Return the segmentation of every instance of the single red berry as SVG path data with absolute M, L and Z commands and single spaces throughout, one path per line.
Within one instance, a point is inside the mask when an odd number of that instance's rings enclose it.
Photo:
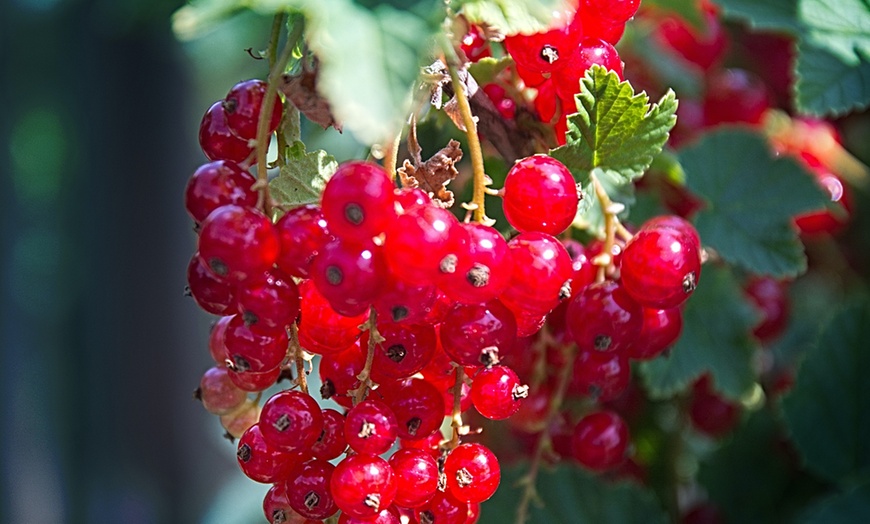
M 242 315 L 236 315 L 230 321 L 226 329 L 224 341 L 228 359 L 236 371 L 242 372 L 246 371 L 261 372 L 267 371 L 278 367 L 286 357 L 288 344 L 288 335 L 284 328 L 272 328 L 256 326 L 247 324 Z
M 720 438 L 732 430 L 739 421 L 741 409 L 739 405 L 729 401 L 715 392 L 712 387 L 709 375 L 704 375 L 693 386 L 691 403 L 689 409 L 690 419 L 694 428 L 704 434 L 714 438 Z
M 491 53 L 488 41 L 484 36 L 479 26 L 471 25 L 461 41 L 460 46 L 469 61 L 476 62 L 483 58 L 490 57 Z
M 496 299 L 485 304 L 457 304 L 448 314 L 441 326 L 440 335 L 443 348 L 447 355 L 457 363 L 468 366 L 497 364 L 500 351 L 509 352 L 517 333 L 516 323 L 513 313 Z
M 347 443 L 344 434 L 345 416 L 333 409 L 322 409 L 323 423 L 323 429 L 320 435 L 316 441 L 311 447 L 311 451 L 314 457 L 323 460 L 331 460 L 340 456 L 347 449 Z
M 464 443 L 452 450 L 445 460 L 444 467 L 448 487 L 452 495 L 458 499 L 467 502 L 482 502 L 488 499 L 495 493 L 500 481 L 500 468 L 497 458 L 487 447 L 477 443 Z
M 382 287 L 380 293 L 373 304 L 378 314 L 378 318 L 395 323 L 410 324 L 416 324 L 424 322 L 428 314 L 435 304 L 439 292 L 435 286 L 427 284 L 416 285 L 407 283 L 394 278 L 389 278 L 381 283 Z
M 519 410 L 511 417 L 508 419 L 508 423 L 514 428 L 526 433 L 538 433 L 547 427 L 547 422 L 553 393 L 549 385 L 545 384 L 536 389 L 530 390 L 529 395 L 522 403 Z
M 273 268 L 267 272 L 264 279 L 242 284 L 238 291 L 238 309 L 246 324 L 259 327 L 283 329 L 295 321 L 299 314 L 300 302 L 300 296 L 298 288 L 292 278 Z
M 620 285 L 612 280 L 588 286 L 571 300 L 565 315 L 569 333 L 581 351 L 624 352 L 638 339 L 643 321 L 643 308 L 630 297 Z
M 357 161 L 351 161 L 341 165 L 327 183 L 321 198 L 321 207 L 331 233 L 349 242 L 368 242 L 372 238 L 381 234 L 396 218 L 396 211 L 394 205 L 394 186 L 383 168 L 375 164 Z
M 682 330 L 682 314 L 679 308 L 662 309 L 648 308 L 643 308 L 643 324 L 639 337 L 628 349 L 628 356 L 633 359 L 648 360 L 656 357 L 673 344 L 678 338 Z
M 323 418 L 321 410 L 311 396 L 298 391 L 284 390 L 270 397 L 263 406 L 259 423 L 265 439 L 277 448 L 293 451 L 308 450 L 318 439 L 323 428 Z
M 204 153 L 209 160 L 226 160 L 237 163 L 242 163 L 251 156 L 254 150 L 249 145 L 248 141 L 239 138 L 233 134 L 227 124 L 226 116 L 221 101 L 217 101 L 207 110 L 201 122 L 199 132 L 199 143 Z
M 212 326 L 208 342 L 210 354 L 215 363 L 221 366 L 225 366 L 227 358 L 225 343 L 225 336 L 226 328 L 234 315 L 220 317 Z
M 565 67 L 554 72 L 552 79 L 558 96 L 563 99 L 571 99 L 573 95 L 580 92 L 580 80 L 593 65 L 598 65 L 616 73 L 620 80 L 624 80 L 623 64 L 616 49 L 609 43 L 600 39 L 586 38 L 580 42 L 579 46 L 574 49 L 567 61 Z
M 374 381 L 378 383 L 404 379 L 421 371 L 434 355 L 437 345 L 437 335 L 434 327 L 430 325 L 421 325 L 385 323 L 378 326 L 378 332 L 385 340 L 376 344 L 371 376 Z M 367 348 L 369 333 L 365 332 L 361 340 L 361 346 Z
M 447 210 L 430 205 L 411 208 L 394 220 L 387 231 L 384 247 L 384 253 L 388 266 L 395 277 L 408 283 L 416 285 L 431 284 L 444 273 L 455 271 L 456 255 L 467 241 L 466 231 L 460 226 L 456 217 Z
M 418 449 L 400 449 L 390 457 L 389 462 L 396 476 L 398 487 L 394 503 L 403 507 L 410 508 L 420 507 L 431 499 L 437 491 L 439 475 L 438 465 L 430 452 Z
M 635 14 L 640 6 L 641 0 L 581 0 L 577 10 L 593 15 L 609 19 L 615 22 L 620 22 L 624 23 L 632 18 Z
M 573 450 L 575 459 L 585 466 L 596 471 L 604 471 L 616 467 L 624 460 L 629 440 L 628 429 L 621 417 L 610 411 L 597 411 L 587 415 L 580 420 L 574 430 L 573 443 Z
M 247 393 L 235 386 L 229 377 L 225 367 L 212 367 L 204 374 L 199 385 L 198 396 L 209 413 L 223 415 L 232 412 L 247 400 Z
M 698 233 L 694 226 L 687 220 L 681 216 L 669 215 L 660 215 L 647 220 L 643 225 L 643 229 L 659 229 L 661 228 L 674 230 L 679 233 L 690 237 L 696 245 L 700 248 L 702 244 Z
M 431 204 L 431 199 L 428 193 L 419 188 L 406 187 L 394 189 L 395 203 L 397 214 L 401 215 L 409 211 L 414 208 Z
M 368 518 L 362 519 L 351 516 L 343 512 L 339 517 L 338 524 L 401 524 L 402 520 L 389 509 L 384 509 L 373 519 Z M 391 508 L 395 508 L 395 506 L 391 506 Z
M 257 138 L 257 127 L 268 86 L 266 82 L 256 79 L 239 82 L 228 92 L 222 104 L 230 130 L 238 137 L 244 140 L 253 140 Z M 282 106 L 279 96 L 275 94 L 268 129 L 269 133 L 274 132 L 280 123 L 282 112 Z
M 328 300 L 334 310 L 343 316 L 354 317 L 366 313 L 378 295 L 383 281 L 390 277 L 383 259 L 382 249 L 374 244 L 365 245 L 351 243 L 336 239 L 325 246 L 312 263 L 311 278 L 321 295 Z
M 366 354 L 357 343 L 353 343 L 343 351 L 335 353 L 326 354 L 321 357 L 319 368 L 319 375 L 321 382 L 320 395 L 325 400 L 332 400 L 349 410 L 352 406 L 352 401 L 347 392 L 357 386 L 358 382 L 357 376 L 362 372 L 365 365 Z
M 237 457 L 239 465 L 245 475 L 257 482 L 266 483 L 272 483 L 284 480 L 293 472 L 300 460 L 299 456 L 282 450 L 268 442 L 262 435 L 259 424 L 254 424 L 243 434 L 239 440 L 237 451 Z
M 466 524 L 468 520 L 469 508 L 469 503 L 459 500 L 448 490 L 446 491 L 437 491 L 430 501 L 416 510 L 417 521 L 421 524 Z
M 743 122 L 753 124 L 759 124 L 770 105 L 770 95 L 762 80 L 750 72 L 740 69 L 727 69 L 713 73 L 707 79 L 707 89 L 703 103 L 705 125 L 710 126 L 726 123 L 732 123 Z
M 234 311 L 236 303 L 236 291 L 234 283 L 216 275 L 206 267 L 198 253 L 195 253 L 190 262 L 187 269 L 187 279 L 188 283 L 187 290 L 199 306 L 208 313 L 219 315 L 225 315 Z
M 251 188 L 257 180 L 247 171 L 242 169 L 235 162 L 219 160 L 202 165 L 197 169 L 189 180 L 185 190 L 185 206 L 189 214 L 196 223 L 200 223 L 215 209 L 224 205 L 233 204 L 245 207 L 254 207 L 258 199 L 258 193 Z
M 692 235 L 670 227 L 642 227 L 626 245 L 620 261 L 620 273 L 623 287 L 635 300 L 644 306 L 662 309 L 672 308 L 680 305 L 693 293 L 698 284 L 701 272 L 700 248 Z
M 587 286 L 595 282 L 597 274 L 597 266 L 592 263 L 593 256 L 583 245 L 576 241 L 568 239 L 562 241 L 572 260 L 571 295 L 573 296 L 580 292 Z
M 359 326 L 365 322 L 366 314 L 350 317 L 344 316 L 335 311 L 326 299 L 318 291 L 312 281 L 308 280 L 301 283 L 299 287 L 301 298 L 299 333 L 299 339 L 301 344 L 307 351 L 324 355 L 344 351 L 358 339 L 361 333 Z
M 547 155 L 533 155 L 517 162 L 507 174 L 504 185 L 504 212 L 509 223 L 521 232 L 535 231 L 557 236 L 569 227 L 577 212 L 579 197 L 575 180 L 565 165 Z
M 512 268 L 507 243 L 498 231 L 491 227 L 477 223 L 459 224 L 467 233 L 468 242 L 456 254 L 456 260 L 454 272 L 442 274 L 438 283 L 442 291 L 455 301 L 470 304 L 480 304 L 496 298 L 508 287 L 512 273 Z
M 281 369 L 278 367 L 260 372 L 249 370 L 243 371 L 235 368 L 228 369 L 228 375 L 233 383 L 239 388 L 248 392 L 260 392 L 275 384 L 280 376 Z
M 272 223 L 267 217 L 257 210 L 233 205 L 226 205 L 216 209 L 203 221 L 199 239 L 199 251 L 200 257 L 209 269 L 218 276 L 233 281 L 243 281 L 250 278 L 260 278 L 273 266 L 279 254 L 280 244 Z
M 370 455 L 352 455 L 347 457 L 338 464 L 331 479 L 331 492 L 334 499 L 339 508 L 350 516 L 362 519 L 373 519 L 393 502 L 397 491 L 397 481 L 392 469 L 387 462 L 379 457 Z
M 480 370 L 474 377 L 471 389 L 471 399 L 478 412 L 486 418 L 497 420 L 508 418 L 518 411 L 521 405 L 521 401 L 528 396 L 528 386 L 523 385 L 514 371 L 506 366 L 493 366 L 492 368 Z
M 507 36 L 504 41 L 505 48 L 518 65 L 526 69 L 541 73 L 547 73 L 552 72 L 564 66 L 567 58 L 582 36 L 582 29 L 579 22 L 575 24 L 567 24 L 568 20 L 563 20 L 561 25 L 557 20 L 552 28 L 547 31 L 529 35 L 521 34 Z
M 581 351 L 574 360 L 572 379 L 572 388 L 581 393 L 590 396 L 600 402 L 605 402 L 616 398 L 626 390 L 630 382 L 631 374 L 628 358 L 620 354 L 611 352 L 603 353 L 596 351 Z
M 511 282 L 499 299 L 513 311 L 523 310 L 543 315 L 550 312 L 561 300 L 570 297 L 570 282 L 572 271 L 571 259 L 564 247 L 557 239 L 548 234 L 537 232 L 521 233 L 508 242 L 513 268 Z
M 514 120 L 516 113 L 516 104 L 512 98 L 510 98 L 504 88 L 497 84 L 490 83 L 483 86 L 483 90 L 493 103 L 501 116 L 507 120 Z
M 750 280 L 746 286 L 746 292 L 750 299 L 761 311 L 761 319 L 752 332 L 761 342 L 769 342 L 783 333 L 788 324 L 790 309 L 789 299 L 787 293 L 787 286 L 785 282 L 776 280 L 770 277 L 758 277 Z
M 312 459 L 297 469 L 294 475 L 285 483 L 290 506 L 298 513 L 304 517 L 312 519 L 325 519 L 336 513 L 338 509 L 330 492 L 330 483 L 335 467 L 327 461 L 318 459 Z
M 390 449 L 397 437 L 397 424 L 396 417 L 388 406 L 382 402 L 370 399 L 359 403 L 350 410 L 347 414 L 344 428 L 346 441 L 355 452 L 363 454 L 379 455 Z
M 437 388 L 426 380 L 414 378 L 384 385 L 380 388 L 384 401 L 395 415 L 397 422 L 398 436 L 403 439 L 414 440 L 424 439 L 437 432 L 443 420 L 445 409 L 443 396 Z
M 704 17 L 705 27 L 699 30 L 692 27 L 680 17 L 667 17 L 658 24 L 657 35 L 666 48 L 670 48 L 687 61 L 696 65 L 705 70 L 711 70 L 719 64 L 725 55 L 729 44 L 727 34 L 718 18 L 715 12 L 716 7 L 710 2 L 703 2 L 702 7 Z
M 273 485 L 269 490 L 264 498 L 263 505 L 264 514 L 269 524 L 307 524 L 306 519 L 294 511 L 290 506 L 285 483 L 279 483 Z
M 287 212 L 276 222 L 275 226 L 280 239 L 281 251 L 277 261 L 278 267 L 291 275 L 302 278 L 308 278 L 312 261 L 325 245 L 335 238 L 327 231 L 327 224 L 319 206 L 307 204 L 295 208 Z

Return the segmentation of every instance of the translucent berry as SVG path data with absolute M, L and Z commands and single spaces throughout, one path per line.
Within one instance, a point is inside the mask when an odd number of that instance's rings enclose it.
M 485 304 L 458 304 L 448 314 L 441 326 L 440 334 L 442 346 L 449 357 L 459 364 L 466 365 L 492 365 L 498 363 L 500 351 L 508 352 L 516 337 L 516 322 L 512 312 L 495 299 Z
M 587 415 L 580 420 L 575 428 L 573 438 L 573 451 L 575 459 L 588 468 L 597 471 L 604 471 L 616 467 L 624 460 L 629 441 L 628 429 L 621 417 L 610 411 L 597 411 Z
M 449 490 L 445 491 L 437 491 L 430 501 L 416 510 L 417 520 L 420 524 L 466 524 L 468 520 L 469 504 L 456 498 Z
M 413 378 L 403 381 L 384 385 L 380 388 L 385 402 L 396 416 L 399 438 L 414 440 L 424 439 L 437 432 L 443 420 L 445 408 L 443 397 L 440 391 L 428 381 Z
M 218 276 L 233 281 L 243 281 L 250 278 L 260 278 L 276 261 L 280 248 L 278 238 L 271 221 L 259 211 L 234 205 L 227 205 L 216 209 L 203 221 L 199 239 L 199 251 L 200 257 L 209 269 Z
M 319 369 L 319 375 L 321 382 L 320 395 L 325 400 L 332 400 L 349 409 L 352 405 L 352 401 L 348 395 L 348 391 L 356 387 L 358 381 L 357 376 L 363 370 L 366 359 L 366 353 L 362 351 L 358 344 L 354 343 L 343 351 L 324 355 L 320 360 Z
M 268 84 L 261 80 L 253 79 L 237 83 L 227 94 L 222 104 L 226 117 L 228 126 L 233 133 L 240 138 L 246 140 L 256 139 L 258 123 L 267 90 Z M 280 99 L 276 93 L 274 97 L 274 102 L 268 128 L 269 133 L 274 132 L 280 123 L 282 112 L 282 107 Z
M 631 376 L 630 366 L 627 357 L 617 353 L 603 353 L 595 351 L 581 351 L 575 358 L 572 377 L 572 385 L 574 390 L 591 397 L 602 403 L 611 400 L 622 394 L 628 387 Z
M 238 308 L 245 323 L 253 326 L 269 328 L 284 328 L 294 322 L 299 314 L 300 302 L 299 290 L 292 278 L 273 268 L 267 272 L 264 279 L 240 285 L 238 293 Z
M 284 390 L 272 396 L 263 406 L 259 423 L 264 437 L 273 445 L 278 448 L 292 451 L 303 450 L 309 450 L 319 437 L 323 428 L 323 418 L 321 410 L 311 396 L 298 391 Z
M 217 101 L 207 110 L 201 122 L 199 132 L 199 143 L 208 160 L 225 160 L 237 163 L 242 163 L 252 155 L 253 151 L 246 140 L 239 138 L 233 134 L 227 124 L 226 116 L 221 101 Z
M 362 519 L 351 516 L 343 512 L 339 517 L 338 524 L 401 524 L 402 522 L 399 517 L 394 514 L 390 509 L 384 509 L 373 519 L 368 518 Z
M 345 419 L 344 415 L 333 409 L 325 409 L 322 411 L 323 421 L 323 429 L 320 435 L 316 441 L 311 447 L 311 451 L 315 458 L 323 460 L 331 460 L 340 456 L 347 449 L 347 443 L 344 434 Z
M 328 242 L 335 238 L 327 231 L 327 224 L 319 207 L 312 204 L 308 204 L 293 209 L 284 214 L 276 223 L 275 227 L 280 239 L 281 251 L 277 261 L 278 267 L 291 275 L 301 278 L 308 278 L 312 261 Z
M 286 487 L 284 483 L 278 483 L 271 487 L 264 498 L 263 505 L 264 514 L 269 524 L 302 524 L 304 518 L 297 513 L 291 508 L 288 500 Z
M 345 421 L 345 438 L 350 447 L 358 453 L 376 455 L 386 452 L 393 444 L 397 437 L 397 424 L 395 416 L 387 405 L 379 401 L 370 399 L 359 403 L 348 412 Z
M 442 274 L 439 281 L 439 286 L 445 294 L 455 301 L 470 304 L 480 304 L 496 298 L 505 290 L 510 281 L 512 270 L 507 243 L 498 231 L 491 227 L 477 223 L 459 224 L 467 233 L 468 242 L 456 254 L 456 262 L 454 271 Z
M 471 396 L 474 406 L 480 414 L 487 418 L 497 420 L 508 418 L 519 410 L 522 400 L 528 396 L 528 386 L 523 385 L 514 371 L 506 366 L 494 366 L 488 369 L 481 369 L 474 377 L 471 389 Z
M 557 97 L 570 99 L 575 94 L 580 92 L 580 79 L 585 75 L 586 71 L 594 65 L 598 65 L 617 74 L 620 80 L 624 79 L 623 64 L 616 49 L 609 43 L 601 39 L 587 38 L 580 42 L 579 46 L 574 49 L 567 61 L 565 67 L 554 72 L 552 78 L 556 91 Z
M 233 384 L 228 376 L 226 367 L 214 367 L 205 372 L 201 380 L 197 393 L 205 408 L 210 414 L 223 415 L 231 412 L 243 404 L 247 398 L 247 393 Z
M 249 399 L 235 410 L 227 414 L 220 416 L 220 422 L 227 434 L 234 438 L 239 438 L 251 427 L 258 422 L 260 412 L 260 408 L 259 404 L 251 399 Z
M 224 205 L 233 204 L 245 207 L 254 207 L 258 199 L 258 193 L 251 188 L 257 180 L 247 171 L 242 169 L 235 162 L 219 160 L 202 165 L 197 169 L 189 180 L 185 190 L 185 206 L 189 214 L 196 223 L 200 223 L 215 209 Z
M 712 384 L 709 375 L 704 375 L 693 385 L 692 396 L 689 409 L 690 419 L 693 427 L 700 432 L 709 436 L 716 438 L 722 437 L 733 429 L 739 421 L 741 409 L 739 405 L 727 400 L 712 389 Z
M 342 315 L 335 311 L 326 299 L 317 290 L 312 281 L 305 281 L 299 287 L 302 299 L 300 311 L 299 336 L 301 345 L 309 352 L 321 354 L 337 353 L 345 350 L 357 340 L 361 333 L 359 326 L 365 322 L 366 315 L 362 314 L 352 317 Z
M 488 41 L 486 40 L 480 27 L 473 25 L 469 27 L 468 31 L 463 37 L 461 41 L 460 46 L 469 61 L 476 62 L 483 58 L 491 56 L 491 52 Z
M 350 242 L 366 242 L 385 231 L 387 227 L 397 217 L 394 205 L 394 186 L 383 168 L 375 164 L 357 161 L 343 163 L 326 185 L 321 200 L 323 213 L 331 233 Z
M 401 215 L 389 226 L 384 246 L 384 253 L 389 269 L 396 278 L 415 285 L 431 284 L 443 273 L 455 271 L 456 253 L 463 243 L 467 242 L 465 230 L 461 228 L 455 216 L 448 211 L 431 205 L 413 207 Z
M 770 106 L 770 94 L 762 80 L 750 72 L 739 69 L 727 69 L 713 73 L 707 79 L 708 84 L 703 104 L 705 125 L 710 126 L 719 124 L 743 122 L 753 124 L 760 123 L 766 111 Z
M 277 367 L 260 372 L 256 372 L 251 370 L 240 370 L 234 367 L 228 370 L 228 375 L 233 383 L 242 390 L 250 392 L 260 392 L 275 384 L 279 378 L 281 370 Z
M 505 48 L 518 65 L 529 70 L 542 73 L 552 72 L 564 66 L 565 61 L 582 36 L 582 28 L 578 24 L 569 24 L 567 19 L 560 24 L 555 20 L 554 27 L 544 32 L 529 35 L 519 34 L 506 37 L 504 41 Z
M 587 13 L 615 21 L 624 23 L 632 18 L 635 14 L 640 6 L 641 0 L 581 0 L 578 9 Z
M 513 311 L 527 311 L 543 315 L 551 311 L 561 300 L 570 297 L 570 282 L 572 271 L 571 259 L 564 247 L 557 239 L 548 234 L 537 232 L 521 233 L 508 242 L 513 268 L 511 282 L 499 299 Z
M 638 339 L 628 348 L 628 357 L 640 360 L 649 360 L 659 355 L 677 340 L 682 330 L 682 314 L 679 308 L 662 309 L 648 308 L 643 308 L 643 325 Z
M 212 326 L 208 342 L 210 354 L 215 363 L 224 366 L 226 362 L 227 358 L 225 343 L 225 338 L 226 328 L 234 315 L 230 315 L 219 318 Z
M 508 172 L 504 185 L 504 212 L 509 223 L 521 232 L 534 231 L 557 235 L 567 229 L 575 217 L 579 200 L 578 191 L 573 177 L 568 169 L 560 162 L 547 155 L 534 155 L 518 161 Z
M 460 445 L 451 451 L 444 464 L 444 472 L 446 476 L 447 486 L 453 496 L 460 500 L 467 502 L 481 502 L 488 499 L 495 493 L 500 481 L 500 468 L 497 458 L 487 447 L 477 443 L 466 443 Z
M 389 462 L 396 476 L 398 488 L 395 499 L 396 504 L 404 507 L 411 508 L 419 507 L 429 501 L 434 495 L 438 487 L 439 472 L 438 465 L 430 452 L 417 449 L 400 449 L 390 457 Z
M 612 281 L 606 281 L 588 286 L 570 301 L 566 315 L 566 320 L 569 332 L 581 351 L 624 352 L 639 336 L 643 321 L 643 308 L 625 292 L 620 285 Z
M 245 321 L 242 315 L 235 315 L 227 326 L 224 341 L 228 359 L 232 364 L 235 370 L 241 372 L 247 371 L 262 372 L 276 368 L 282 363 L 287 354 L 288 340 L 287 331 L 283 328 L 271 328 L 249 325 Z
M 431 359 L 435 352 L 437 345 L 437 336 L 434 327 L 430 325 L 420 325 L 386 323 L 378 325 L 378 332 L 385 340 L 376 344 L 372 372 L 372 379 L 378 383 L 404 379 L 422 370 Z M 365 332 L 361 340 L 361 346 L 367 347 L 369 333 Z
M 336 513 L 338 509 L 330 492 L 330 483 L 335 467 L 325 460 L 313 459 L 298 468 L 293 476 L 286 484 L 289 505 L 298 513 L 304 517 L 312 519 L 325 519 Z
M 435 286 L 427 284 L 409 284 L 394 278 L 388 278 L 382 285 L 380 292 L 374 303 L 379 319 L 388 322 L 407 324 L 414 324 L 423 322 L 435 304 L 439 292 Z
M 237 451 L 238 462 L 244 474 L 255 481 L 263 483 L 271 483 L 285 480 L 297 465 L 299 460 L 297 456 L 282 450 L 268 442 L 262 435 L 259 424 L 254 424 L 243 434 L 239 440 Z
M 370 455 L 352 455 L 347 457 L 338 464 L 331 479 L 331 492 L 336 503 L 341 510 L 350 516 L 362 519 L 373 519 L 393 502 L 397 491 L 397 481 L 392 469 L 387 462 L 379 457 Z
M 216 275 L 206 267 L 198 253 L 192 257 L 187 269 L 187 290 L 201 308 L 210 314 L 223 315 L 235 312 L 236 298 L 235 284 Z
M 770 277 L 758 277 L 750 280 L 746 286 L 746 293 L 761 312 L 761 321 L 753 328 L 753 333 L 760 341 L 769 342 L 782 334 L 788 324 L 790 309 L 789 299 L 787 293 L 787 286 L 785 282 L 776 280 Z

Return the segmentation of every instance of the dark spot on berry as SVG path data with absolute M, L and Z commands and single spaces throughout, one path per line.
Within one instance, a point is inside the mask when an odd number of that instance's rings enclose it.
M 407 422 L 406 427 L 410 436 L 416 436 L 418 430 L 422 423 L 422 420 L 418 417 L 413 417 Z
M 440 271 L 445 274 L 453 274 L 456 270 L 456 266 L 458 262 L 458 257 L 454 254 L 447 254 L 441 261 L 439 267 Z
M 403 320 L 408 317 L 409 313 L 408 308 L 402 305 L 397 305 L 392 308 L 391 312 L 392 320 L 395 322 L 399 322 Z
M 420 524 L 435 524 L 435 516 L 429 509 L 420 513 Z
M 362 208 L 359 204 L 351 203 L 345 206 L 345 217 L 351 224 L 355 225 L 359 225 L 363 222 L 364 218 L 364 213 Z
M 484 287 L 488 284 L 490 276 L 490 269 L 484 265 L 476 263 L 466 274 L 466 279 L 473 287 L 478 288 Z
M 326 434 L 324 429 L 322 429 L 320 434 L 316 442 L 318 443 L 322 443 L 324 438 Z
M 343 280 L 343 273 L 339 267 L 331 265 L 326 268 L 326 278 L 330 285 L 340 285 Z
M 257 315 L 250 311 L 246 310 L 242 315 L 245 325 L 249 327 L 257 323 L 259 319 Z
M 208 262 L 209 267 L 216 275 L 221 276 L 226 276 L 230 270 L 225 263 L 221 259 L 217 258 L 211 258 Z
M 248 444 L 244 444 L 239 447 L 237 453 L 237 457 L 243 462 L 247 463 L 251 458 L 251 452 L 252 452 L 251 448 Z
M 545 45 L 540 53 L 541 58 L 545 60 L 550 64 L 555 63 L 559 59 L 559 55 L 558 50 L 554 47 L 549 45 Z
M 336 394 L 336 390 L 333 382 L 329 379 L 324 379 L 320 388 L 320 392 L 322 399 L 327 400 L 331 398 Z
M 571 287 L 572 279 L 569 279 L 565 282 L 564 282 L 560 288 L 558 297 L 560 301 L 571 297 Z
M 357 436 L 360 438 L 366 439 L 376 434 L 376 426 L 373 422 L 364 421 L 363 422 Z
M 310 510 L 315 508 L 319 506 L 320 499 L 319 495 L 312 490 L 305 495 L 304 500 L 304 504 L 306 508 Z
M 685 294 L 690 294 L 696 289 L 697 285 L 697 281 L 696 276 L 694 271 L 687 274 L 684 278 L 682 282 L 682 287 Z
M 594 342 L 594 349 L 601 351 L 605 351 L 611 346 L 612 340 L 610 336 L 601 334 L 595 337 Z
M 379 511 L 380 507 L 380 499 L 381 499 L 379 494 L 367 494 L 364 503 L 367 507 L 373 508 L 375 511 Z
M 231 98 L 229 99 L 225 99 L 221 104 L 224 111 L 227 115 L 234 113 L 237 107 L 238 103 L 236 99 Z
M 386 349 L 386 356 L 391 360 L 396 363 L 401 363 L 407 354 L 407 352 L 403 345 L 399 344 L 395 344 Z
M 500 362 L 499 355 L 499 351 L 497 347 L 492 346 L 490 347 L 484 348 L 481 352 L 479 360 L 482 364 L 488 368 L 496 365 Z
M 273 426 L 277 431 L 282 432 L 286 430 L 290 427 L 290 421 L 288 415 L 285 413 L 280 416 L 273 424 Z
M 472 484 L 474 479 L 470 472 L 465 468 L 460 468 L 456 474 L 456 479 L 459 487 L 466 487 Z
M 271 524 L 285 524 L 288 520 L 286 513 L 283 509 L 274 509 L 272 515 Z
M 199 387 L 193 392 L 193 397 L 195 400 L 202 401 L 202 389 L 203 388 Z
M 250 363 L 243 357 L 239 355 L 234 355 L 232 358 L 232 367 L 235 371 L 240 372 L 245 372 L 251 369 Z
M 598 398 L 602 393 L 602 388 L 596 384 L 592 384 L 588 387 L 587 391 L 589 396 L 593 399 L 598 399 Z
M 235 437 L 227 431 L 225 431 L 223 435 L 223 438 L 227 439 L 230 443 L 234 443 L 235 441 Z
M 529 397 L 529 385 L 522 385 L 516 384 L 512 390 L 511 395 L 513 400 L 516 401 Z

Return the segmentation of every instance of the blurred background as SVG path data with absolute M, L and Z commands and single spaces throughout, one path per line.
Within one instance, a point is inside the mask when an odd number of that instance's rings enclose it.
M 190 43 L 179 43 L 171 33 L 169 18 L 182 0 L 8 0 L 0 3 L 0 260 L 0 450 L 0 522 L 103 523 L 252 522 L 266 489 L 244 478 L 236 468 L 233 446 L 223 438 L 219 423 L 191 397 L 210 361 L 206 344 L 210 318 L 184 297 L 185 271 L 196 240 L 182 204 L 182 192 L 189 176 L 204 160 L 197 143 L 197 130 L 203 111 L 239 80 L 263 76 L 265 68 L 244 50 L 265 46 L 270 20 L 250 14 L 237 17 L 216 32 Z M 349 138 L 309 131 L 309 150 L 328 140 L 330 152 L 340 160 L 362 156 L 367 150 Z M 870 126 L 864 115 L 843 121 L 847 146 L 867 163 Z M 869 257 L 866 239 L 853 255 L 860 268 Z M 853 231 L 868 231 L 866 213 L 858 213 Z

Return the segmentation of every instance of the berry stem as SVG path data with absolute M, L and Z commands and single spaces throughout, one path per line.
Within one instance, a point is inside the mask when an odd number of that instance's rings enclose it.
M 461 399 L 462 387 L 465 380 L 464 368 L 460 365 L 456 365 L 455 376 L 455 381 L 453 391 L 453 405 L 451 425 L 452 429 L 452 437 L 449 448 L 454 450 L 460 443 L 460 435 L 463 424 L 461 412 Z
M 267 56 L 270 72 L 274 67 L 277 59 L 278 45 L 281 31 L 284 25 L 286 17 L 286 13 L 280 12 L 275 14 L 272 24 L 269 45 L 267 51 Z
M 277 42 L 284 15 L 278 14 L 273 24 L 272 38 L 269 47 L 270 59 L 270 72 L 268 78 L 267 90 L 264 96 L 257 127 L 256 150 L 257 173 L 259 194 L 257 205 L 267 216 L 271 216 L 271 200 L 269 196 L 268 176 L 266 160 L 266 156 L 269 144 L 269 123 L 274 106 L 274 99 L 284 71 L 292 55 L 293 50 L 302 33 L 303 26 L 301 17 L 296 17 L 293 23 L 293 28 L 288 37 L 279 57 L 272 59 L 272 47 L 277 48 Z
M 298 328 L 295 322 L 291 324 L 289 332 L 290 350 L 290 355 L 295 361 L 296 375 L 297 373 L 296 382 L 302 392 L 308 394 L 307 376 L 304 367 L 303 351 L 298 336 Z
M 353 404 L 354 406 L 365 400 L 367 394 L 371 383 L 370 378 L 376 345 L 383 340 L 380 336 L 377 329 L 377 313 L 374 307 L 371 306 L 368 319 L 365 326 L 369 332 L 366 361 L 364 367 L 357 377 L 360 383 L 356 389 L 352 390 L 353 394 Z
M 608 267 L 612 264 L 612 251 L 615 241 L 615 235 L 617 230 L 620 225 L 614 209 L 616 207 L 607 194 L 603 186 L 597 178 L 594 173 L 590 173 L 590 178 L 592 182 L 596 196 L 602 209 L 605 221 L 605 238 L 601 255 L 595 258 L 595 262 L 598 266 L 598 272 L 596 278 L 597 283 L 605 280 Z
M 515 524 L 525 524 L 528 517 L 529 504 L 537 495 L 535 485 L 541 462 L 545 452 L 552 449 L 552 441 L 550 433 L 550 429 L 553 420 L 561 408 L 565 398 L 573 367 L 573 362 L 576 355 L 576 347 L 572 345 L 560 347 L 565 357 L 565 364 L 559 369 L 555 390 L 545 418 L 545 425 L 536 444 L 529 471 L 521 480 L 523 487 L 521 498 L 516 513 Z
M 441 47 L 445 55 L 445 61 L 450 74 L 454 92 L 466 132 L 473 170 L 473 194 L 472 201 L 474 206 L 473 215 L 475 222 L 486 223 L 488 220 L 485 213 L 485 191 L 487 183 L 480 140 L 477 131 L 477 126 L 465 89 L 465 84 L 460 80 L 458 71 L 459 59 L 452 45 L 446 38 L 442 37 Z
M 401 141 L 402 132 L 398 132 L 391 144 L 387 152 L 385 160 L 385 167 L 391 181 L 395 181 L 397 174 L 398 153 Z

